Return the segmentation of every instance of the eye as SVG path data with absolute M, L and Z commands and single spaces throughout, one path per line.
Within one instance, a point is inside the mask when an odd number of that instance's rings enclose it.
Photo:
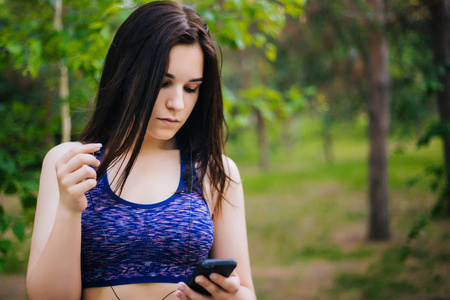
M 199 86 L 194 87 L 196 88 L 191 88 L 187 86 L 185 86 L 184 89 L 187 93 L 196 93 L 198 91 L 199 87 Z
M 166 81 L 162 83 L 161 88 L 164 88 L 169 86 L 170 85 L 170 81 Z
M 186 87 L 184 88 L 186 92 L 191 93 L 195 93 L 196 91 L 196 89 L 193 89 Z

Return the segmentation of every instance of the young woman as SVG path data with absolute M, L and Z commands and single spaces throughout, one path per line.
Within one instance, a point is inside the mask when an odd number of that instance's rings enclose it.
M 79 299 L 92 300 L 115 299 L 255 299 L 248 253 L 242 185 L 236 165 L 222 154 L 225 139 L 223 131 L 224 121 L 219 67 L 216 49 L 205 22 L 192 8 L 172 2 L 152 2 L 138 8 L 120 27 L 108 52 L 98 92 L 96 109 L 79 142 L 61 144 L 50 150 L 44 158 L 27 277 L 27 290 L 29 299 Z M 237 268 L 228 278 L 214 273 L 208 278 L 199 275 L 195 280 L 212 295 L 207 297 L 194 291 L 185 284 L 199 262 L 207 258 L 232 258 L 237 260 Z

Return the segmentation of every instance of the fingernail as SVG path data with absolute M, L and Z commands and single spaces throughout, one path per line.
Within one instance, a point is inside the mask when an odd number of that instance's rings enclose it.
M 177 291 L 173 294 L 178 298 L 181 299 L 182 295 L 183 294 L 179 291 Z
M 218 275 L 214 273 L 210 275 L 211 280 L 215 281 L 219 279 Z
M 101 148 L 103 146 L 102 143 L 96 143 L 93 145 L 97 148 Z
M 177 289 L 179 289 L 181 291 L 185 291 L 186 289 L 186 287 L 180 282 L 179 284 L 178 282 Z
M 203 277 L 198 276 L 195 278 L 195 282 L 202 284 L 200 283 L 204 283 L 204 281 Z

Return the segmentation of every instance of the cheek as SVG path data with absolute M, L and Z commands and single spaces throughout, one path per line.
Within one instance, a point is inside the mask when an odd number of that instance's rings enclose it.
M 162 106 L 165 106 L 163 98 L 164 100 L 167 96 L 163 89 L 161 89 L 160 92 L 159 92 L 154 104 L 153 110 L 157 109 Z
M 193 100 L 192 98 L 191 101 L 188 102 L 189 108 L 189 114 L 191 114 L 198 101 L 198 96 L 197 94 L 194 98 L 193 96 Z

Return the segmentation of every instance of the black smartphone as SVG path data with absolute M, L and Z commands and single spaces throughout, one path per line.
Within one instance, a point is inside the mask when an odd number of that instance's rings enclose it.
M 230 276 L 230 275 L 236 267 L 237 263 L 235 259 L 206 259 L 197 266 L 194 272 L 187 282 L 188 286 L 195 291 L 205 295 L 212 295 L 205 289 L 199 285 L 195 282 L 195 278 L 200 275 L 202 275 L 209 279 L 210 273 L 216 273 L 226 277 Z

